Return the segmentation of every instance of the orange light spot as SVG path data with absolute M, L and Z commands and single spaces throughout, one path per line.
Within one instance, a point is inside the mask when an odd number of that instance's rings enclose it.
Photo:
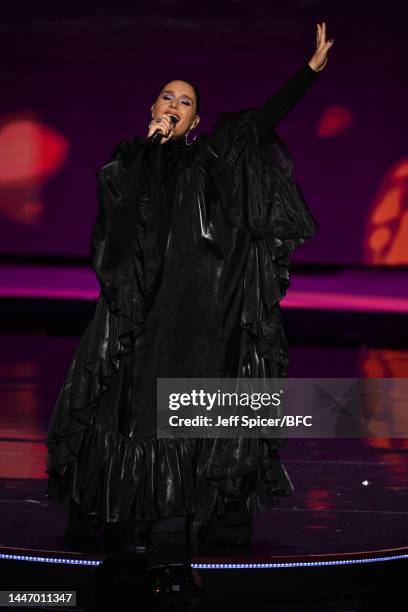
M 372 223 L 377 224 L 384 223 L 398 216 L 401 208 L 401 200 L 403 191 L 401 186 L 395 186 L 397 187 L 390 188 L 383 196 L 377 206 L 372 217 Z

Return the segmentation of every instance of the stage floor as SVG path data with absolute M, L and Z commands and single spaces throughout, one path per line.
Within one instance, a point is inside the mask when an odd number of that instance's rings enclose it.
M 325 557 L 382 551 L 408 546 L 408 510 L 407 506 L 408 480 L 408 441 L 396 440 L 377 440 L 374 446 L 372 440 L 317 440 L 293 439 L 280 455 L 296 490 L 294 494 L 282 500 L 279 505 L 264 512 L 257 518 L 248 562 L 264 561 L 269 557 L 321 555 Z M 45 453 L 42 440 L 10 438 L 1 440 L 2 465 L 0 531 L 0 546 L 59 552 L 74 550 L 63 545 L 63 535 L 66 519 L 66 512 L 45 498 L 46 481 L 43 474 Z
M 322 555 L 347 555 L 400 548 L 408 545 L 408 439 L 385 438 L 349 439 L 319 439 L 291 438 L 281 453 L 283 463 L 295 487 L 296 492 L 257 517 L 249 561 L 271 557 Z M 1 337 L 3 347 L 0 372 L 1 430 L 0 546 L 64 552 L 63 535 L 66 519 L 65 511 L 46 499 L 46 454 L 45 437 L 54 403 L 79 337 L 17 336 Z M 290 376 L 299 376 L 407 376 L 408 362 L 404 351 L 380 349 L 293 346 L 291 350 Z M 392 426 L 392 412 L 389 417 Z

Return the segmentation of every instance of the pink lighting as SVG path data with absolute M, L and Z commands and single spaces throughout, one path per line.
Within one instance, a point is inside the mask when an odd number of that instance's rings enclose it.
M 352 119 L 352 112 L 342 106 L 333 105 L 327 108 L 322 115 L 318 125 L 317 132 L 321 138 L 327 138 L 335 136 L 346 130 L 350 126 Z
M 41 195 L 41 190 L 50 177 L 57 173 L 64 163 L 68 153 L 69 146 L 64 136 L 52 128 L 40 123 L 32 113 L 3 117 L 0 126 L 0 213 L 5 219 L 27 224 L 38 224 L 42 221 L 43 205 Z

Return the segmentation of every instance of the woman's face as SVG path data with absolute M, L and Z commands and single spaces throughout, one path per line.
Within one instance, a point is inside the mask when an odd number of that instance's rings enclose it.
M 177 116 L 179 120 L 175 127 L 173 138 L 179 138 L 198 125 L 200 118 L 196 113 L 196 100 L 194 90 L 189 84 L 181 80 L 174 80 L 166 84 L 151 108 L 152 119 L 157 119 L 164 114 L 173 114 Z

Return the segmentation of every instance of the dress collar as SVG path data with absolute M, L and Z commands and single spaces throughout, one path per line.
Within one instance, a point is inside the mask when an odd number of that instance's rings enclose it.
M 166 142 L 163 146 L 166 152 L 173 151 L 186 151 L 193 150 L 200 140 L 201 135 L 195 138 L 192 143 L 187 143 L 185 136 L 177 138 L 173 138 Z

